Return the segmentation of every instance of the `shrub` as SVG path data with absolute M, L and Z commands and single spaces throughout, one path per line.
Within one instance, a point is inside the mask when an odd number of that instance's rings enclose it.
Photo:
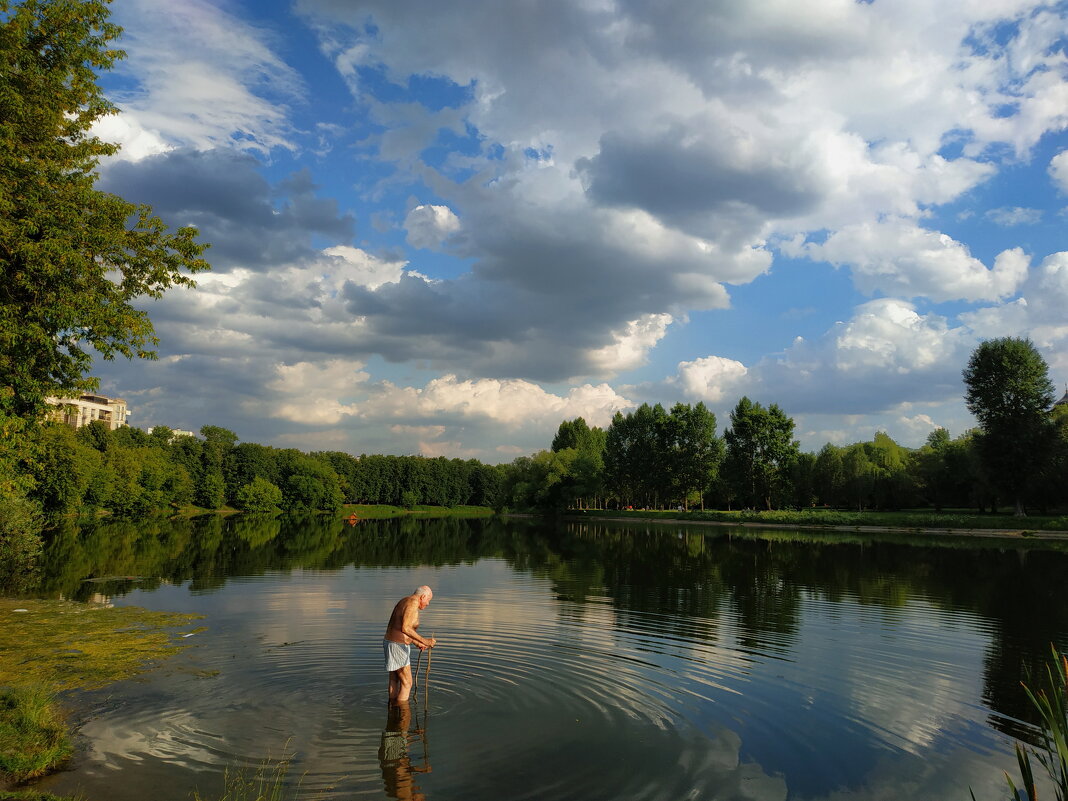
M 271 482 L 261 477 L 255 477 L 252 481 L 244 485 L 237 490 L 234 501 L 236 507 L 247 512 L 276 512 L 283 499 L 283 494 L 281 489 Z
M 23 591 L 35 583 L 39 560 L 42 551 L 41 528 L 41 517 L 38 505 L 16 493 L 0 489 L 0 587 L 15 592 Z

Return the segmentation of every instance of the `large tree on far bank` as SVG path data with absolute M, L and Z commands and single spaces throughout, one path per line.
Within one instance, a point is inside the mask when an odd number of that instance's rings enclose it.
M 733 485 L 736 496 L 743 505 L 755 508 L 771 509 L 776 499 L 780 499 L 789 477 L 789 471 L 799 453 L 799 443 L 793 439 L 794 421 L 775 403 L 765 409 L 760 403 L 756 403 L 743 396 L 730 414 L 731 427 L 725 432 L 726 458 L 724 465 L 727 480 Z
M 1053 431 L 1049 411 L 1054 399 L 1054 387 L 1048 376 L 1048 366 L 1029 339 L 1006 337 L 983 342 L 976 348 L 963 372 L 967 407 L 979 422 L 978 446 L 980 457 L 992 481 L 1014 501 L 1018 517 L 1025 514 L 1023 503 L 1024 490 L 1041 476 L 1049 457 Z
M 209 268 L 193 227 L 171 232 L 147 207 L 95 189 L 98 160 L 118 149 L 90 133 L 93 122 L 116 111 L 98 86 L 96 71 L 110 69 L 123 52 L 108 45 L 122 30 L 109 22 L 108 0 L 0 0 L 0 346 L 0 413 L 32 418 L 42 413 L 46 395 L 94 389 L 91 348 L 108 360 L 116 356 L 154 358 L 157 341 L 147 312 L 132 305 L 140 297 L 156 298 L 173 285 L 193 286 L 190 274 Z

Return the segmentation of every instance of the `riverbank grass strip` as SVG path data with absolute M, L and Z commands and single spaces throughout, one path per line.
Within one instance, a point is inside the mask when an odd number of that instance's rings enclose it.
M 190 625 L 199 616 L 155 612 L 134 607 L 106 608 L 64 601 L 0 599 L 0 687 L 20 687 L 30 679 L 55 690 L 90 689 L 133 676 L 189 644 L 178 638 L 176 629 Z
M 43 775 L 65 761 L 72 753 L 72 745 L 64 723 L 56 709 L 54 692 L 44 687 L 36 686 L 0 690 L 0 770 L 19 782 Z

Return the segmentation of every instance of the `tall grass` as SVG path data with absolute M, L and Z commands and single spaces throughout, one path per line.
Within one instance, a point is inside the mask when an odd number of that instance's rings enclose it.
M 70 756 L 72 748 L 65 726 L 57 710 L 54 691 L 41 687 L 21 687 L 0 691 L 0 769 L 17 782 L 45 774 Z
M 1038 711 L 1042 721 L 1041 743 L 1035 747 L 1026 747 L 1017 742 L 1015 749 L 1020 777 L 1020 788 L 1006 772 L 1006 779 L 1011 792 L 1010 801 L 1038 801 L 1033 760 L 1038 763 L 1052 781 L 1057 801 L 1068 801 L 1068 658 L 1052 647 L 1052 660 L 1047 664 L 1045 675 L 1040 681 L 1040 685 L 1035 687 L 1024 684 L 1024 688 L 1031 702 Z
M 300 785 L 292 786 L 287 781 L 292 754 L 286 755 L 284 748 L 282 758 L 273 762 L 269 756 L 251 773 L 241 769 L 233 770 L 227 769 L 224 774 L 222 795 L 204 797 L 198 790 L 194 791 L 194 801 L 285 801 L 298 798 Z

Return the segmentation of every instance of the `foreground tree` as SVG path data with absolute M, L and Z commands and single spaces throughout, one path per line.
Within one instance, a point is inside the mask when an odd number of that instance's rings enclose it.
M 190 274 L 209 268 L 194 229 L 186 226 L 171 234 L 150 208 L 95 189 L 98 160 L 118 150 L 90 133 L 93 122 L 116 111 L 98 86 L 96 71 L 110 69 L 125 53 L 108 46 L 122 30 L 109 22 L 108 4 L 103 0 L 0 0 L 0 267 L 0 412 L 23 417 L 39 417 L 49 394 L 94 389 L 97 381 L 87 375 L 92 363 L 91 347 L 108 360 L 118 355 L 154 359 L 157 340 L 146 312 L 131 305 L 138 297 L 158 297 L 171 285 L 193 286 Z
M 1029 339 L 1006 337 L 983 342 L 974 351 L 963 373 L 966 389 L 965 398 L 967 406 L 980 424 L 978 440 L 979 455 L 992 481 L 1014 501 L 1016 516 L 1024 516 L 1023 496 L 1027 486 L 1041 476 L 1047 465 L 1054 432 L 1049 412 L 1054 399 L 1054 388 L 1048 376 L 1048 366 Z

